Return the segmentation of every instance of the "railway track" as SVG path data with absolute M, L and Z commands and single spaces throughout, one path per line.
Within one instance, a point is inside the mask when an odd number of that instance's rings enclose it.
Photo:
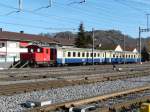
M 52 73 L 55 72 L 53 73 L 68 71 L 76 71 L 80 70 L 78 71 L 87 70 L 93 70 L 94 67 L 94 70 L 102 68 L 101 69 L 101 70 L 110 69 L 112 69 L 112 65 L 96 65 L 94 66 L 81 66 L 69 67 L 65 67 L 59 68 L 61 67 L 47 68 L 41 68 L 25 69 L 18 69 L 20 70 L 16 69 L 8 70 L 4 70 L 0 71 L 0 74 L 3 75 L 3 74 L 5 75 L 9 74 L 10 75 L 18 75 L 32 73 L 36 73 L 40 72 L 38 73 L 48 72 Z M 150 67 L 150 64 L 141 65 L 133 64 L 128 64 L 126 65 L 115 65 L 117 66 L 126 69 L 124 68 L 129 69 L 129 68 L 133 69 L 139 67 L 137 68 L 142 67 Z
M 20 93 L 24 93 L 33 91 L 46 90 L 50 88 L 58 88 L 68 86 L 80 85 L 87 84 L 95 83 L 99 82 L 110 81 L 119 80 L 119 79 L 121 80 L 131 78 L 147 76 L 149 75 L 150 70 L 146 70 L 148 71 L 137 72 L 133 72 L 126 74 L 128 73 L 120 73 L 120 75 L 116 74 L 113 74 L 105 75 L 101 77 L 97 76 L 96 78 L 95 74 L 93 77 L 88 77 L 73 79 L 75 78 L 66 80 L 64 79 L 58 80 L 42 81 L 37 82 L 39 81 L 37 81 L 29 83 L 21 83 L 5 85 L 0 85 L 0 95 L 11 95 Z
M 0 77 L 0 81 L 10 81 L 27 80 L 35 79 L 48 78 L 57 78 L 61 77 L 59 78 L 67 77 L 65 78 L 72 76 L 85 75 L 98 74 L 102 73 L 100 74 L 107 73 L 113 73 L 117 72 L 112 70 L 112 66 L 108 65 L 107 65 L 108 67 L 106 68 L 101 66 L 99 67 L 102 67 L 100 70 L 98 65 L 97 67 L 96 65 L 94 69 L 92 67 L 92 69 L 88 67 L 79 68 L 73 69 L 68 68 L 62 69 L 58 68 L 60 69 L 51 70 L 50 68 L 50 70 L 45 68 L 46 69 L 35 70 L 31 71 L 33 70 L 20 71 L 21 72 L 15 71 L 11 72 L 9 71 L 5 72 L 1 71 L 0 74 L 1 74 Z M 150 65 L 145 65 L 141 66 L 141 65 L 136 66 L 132 67 L 134 65 L 127 66 L 121 65 L 122 70 L 123 68 L 122 72 L 133 71 L 140 71 L 145 70 L 150 68 Z
M 111 106 L 103 108 L 100 108 L 94 111 L 91 112 L 111 112 L 119 110 L 119 111 L 123 110 L 121 111 L 125 110 L 123 111 L 127 110 L 130 111 L 128 110 L 132 111 L 133 109 L 136 110 L 134 109 L 138 110 L 140 108 L 141 104 L 146 102 L 150 100 L 150 96 L 143 96 L 143 97 L 130 100 L 126 101 L 122 103 L 115 104 Z
M 106 102 L 107 100 L 114 99 L 118 99 L 116 98 L 121 99 L 119 98 L 124 97 L 133 94 L 131 95 L 141 94 L 145 92 L 146 91 L 148 91 L 150 97 L 150 85 L 147 85 L 145 86 L 132 89 L 125 90 L 121 91 L 118 91 L 113 93 L 109 93 L 104 95 L 91 97 L 90 98 L 82 99 L 71 101 L 66 102 L 62 103 L 49 105 L 50 106 L 41 107 L 29 110 L 31 112 L 47 112 L 59 110 L 66 110 L 66 112 L 67 112 L 70 107 L 79 107 L 83 105 L 90 105 L 97 104 L 97 102 L 104 102 L 102 101 Z M 110 108 L 115 109 L 121 108 L 124 104 L 124 107 L 139 102 L 144 101 L 148 99 L 150 99 L 150 98 L 146 95 L 140 98 L 136 98 L 131 100 L 125 101 L 122 103 L 115 104 L 110 106 L 101 108 L 100 107 L 96 108 L 99 109 L 93 112 L 99 112 L 100 109 L 101 111 L 102 112 L 109 112 Z

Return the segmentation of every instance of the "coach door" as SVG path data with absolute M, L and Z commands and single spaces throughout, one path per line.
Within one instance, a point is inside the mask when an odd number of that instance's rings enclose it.
M 56 62 L 57 54 L 56 49 L 51 48 L 50 52 L 51 50 L 50 54 L 50 58 L 51 64 L 54 64 Z

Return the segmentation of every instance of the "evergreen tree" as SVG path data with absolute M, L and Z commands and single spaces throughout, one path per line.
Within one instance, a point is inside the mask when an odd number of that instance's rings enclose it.
M 88 37 L 85 33 L 83 23 L 81 23 L 79 27 L 78 37 L 77 37 L 75 41 L 77 41 L 75 43 L 76 47 L 84 48 L 88 47 L 88 46 L 91 42 L 91 37 L 89 34 Z
M 143 61 L 149 61 L 150 56 L 149 55 L 147 48 L 144 46 L 141 52 L 141 54 Z

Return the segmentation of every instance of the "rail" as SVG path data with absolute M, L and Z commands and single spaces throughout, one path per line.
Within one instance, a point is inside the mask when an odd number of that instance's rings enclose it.
M 129 94 L 138 92 L 146 90 L 149 90 L 150 89 L 150 85 L 146 85 L 146 86 L 135 88 L 121 91 L 112 93 L 99 96 L 91 97 L 86 99 L 82 99 L 66 102 L 57 104 L 53 104 L 48 106 L 39 108 L 31 109 L 30 112 L 46 112 L 59 109 L 60 108 L 69 108 L 73 106 L 79 106 L 93 102 L 100 101 L 106 99 L 115 97 Z

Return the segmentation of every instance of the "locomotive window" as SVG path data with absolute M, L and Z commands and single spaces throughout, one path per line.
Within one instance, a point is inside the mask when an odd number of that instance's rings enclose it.
M 100 57 L 100 54 L 98 52 L 98 57 Z
M 71 57 L 71 52 L 68 52 L 68 57 Z
M 82 53 L 82 57 L 85 57 L 85 53 Z
M 78 52 L 78 57 L 80 57 L 80 52 Z
M 30 52 L 33 53 L 34 51 L 34 49 L 30 49 Z
M 39 49 L 38 47 L 37 52 L 40 53 L 41 51 L 40 47 Z
M 73 57 L 76 57 L 76 53 L 74 51 L 73 53 Z
M 49 51 L 48 50 L 47 48 L 46 51 L 47 55 Z

